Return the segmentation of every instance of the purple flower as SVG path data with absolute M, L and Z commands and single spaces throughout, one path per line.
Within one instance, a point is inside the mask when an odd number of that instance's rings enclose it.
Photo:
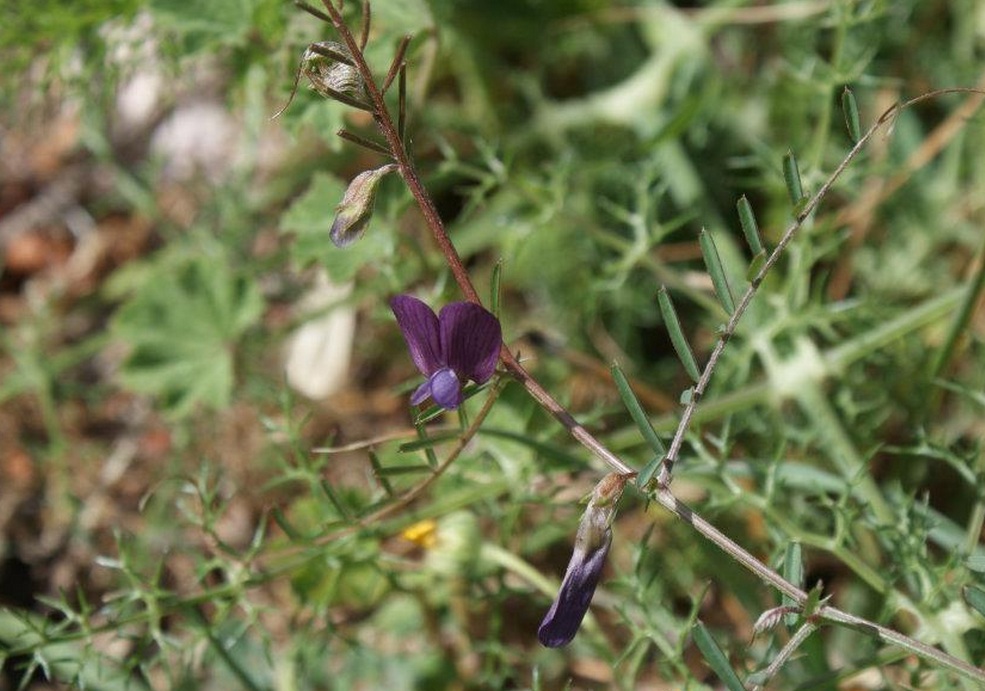
M 573 639 L 588 609 L 599 581 L 611 542 L 612 534 L 610 526 L 628 476 L 616 473 L 611 473 L 602 479 L 596 487 L 580 522 L 573 552 L 558 594 L 538 629 L 538 638 L 542 645 L 552 648 L 564 647 Z
M 462 384 L 468 380 L 481 384 L 490 379 L 495 370 L 501 345 L 501 327 L 495 316 L 477 304 L 466 302 L 457 302 L 446 305 L 437 316 L 425 303 L 408 295 L 397 295 L 390 303 L 416 366 L 428 378 L 411 396 L 411 403 L 417 405 L 430 396 L 439 407 L 450 410 L 458 407 L 462 401 Z

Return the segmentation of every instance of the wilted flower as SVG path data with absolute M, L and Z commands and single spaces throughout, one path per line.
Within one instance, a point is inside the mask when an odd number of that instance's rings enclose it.
M 553 648 L 561 647 L 568 644 L 574 637 L 587 611 L 599 581 L 612 538 L 611 523 L 615 515 L 616 506 L 629 476 L 617 473 L 610 473 L 603 478 L 595 488 L 580 522 L 576 537 L 574 549 L 558 594 L 538 629 L 538 638 L 542 645 Z
M 330 41 L 325 41 L 312 44 L 307 48 L 302 56 L 300 70 L 308 78 L 312 88 L 325 97 L 332 98 L 359 107 L 364 107 L 368 100 L 365 84 L 353 64 L 347 48 L 341 43 Z
M 352 180 L 347 188 L 342 200 L 337 207 L 337 212 L 330 231 L 330 238 L 337 247 L 344 248 L 359 238 L 367 226 L 372 216 L 379 184 L 383 177 L 399 167 L 395 164 L 387 164 L 377 168 L 361 173 Z
M 372 110 L 365 83 L 355 66 L 348 49 L 341 43 L 330 41 L 311 43 L 303 54 L 295 78 L 294 86 L 286 104 L 272 117 L 276 118 L 285 111 L 293 100 L 302 74 L 307 77 L 312 88 L 324 97 L 333 99 L 350 106 L 368 111 Z
M 430 396 L 440 407 L 450 410 L 459 406 L 462 401 L 462 384 L 468 380 L 481 384 L 489 380 L 494 373 L 501 344 L 501 327 L 495 316 L 477 304 L 466 302 L 457 302 L 446 305 L 437 316 L 425 303 L 408 295 L 397 295 L 390 303 L 416 366 L 428 379 L 411 395 L 411 403 L 417 405 Z

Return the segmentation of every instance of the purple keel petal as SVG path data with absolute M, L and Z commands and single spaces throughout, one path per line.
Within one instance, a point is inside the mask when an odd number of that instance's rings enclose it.
M 430 379 L 420 385 L 411 396 L 410 401 L 411 405 L 418 405 L 431 396 L 431 383 Z
M 425 376 L 429 376 L 446 364 L 441 356 L 441 347 L 439 321 L 432 310 L 423 302 L 409 295 L 397 295 L 389 302 L 407 344 L 413 361 L 417 367 Z
M 588 552 L 578 547 L 574 551 L 557 597 L 542 622 L 538 630 L 538 638 L 542 645 L 552 648 L 562 647 L 570 642 L 577 632 L 590 604 L 601 575 L 611 540 L 611 530 L 606 530 L 602 544 L 592 551 Z
M 439 314 L 441 352 L 444 357 L 444 364 L 452 368 L 462 380 L 470 379 L 480 384 L 488 380 L 494 373 L 502 340 L 500 323 L 492 314 L 480 306 L 470 302 L 457 302 L 446 305 Z
M 443 368 L 434 373 L 429 379 L 431 395 L 436 404 L 447 410 L 456 409 L 462 402 L 461 385 L 454 371 L 449 368 Z

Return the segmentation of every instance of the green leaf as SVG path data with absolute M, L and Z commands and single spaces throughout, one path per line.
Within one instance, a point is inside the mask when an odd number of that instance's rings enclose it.
M 244 43 L 253 27 L 253 14 L 259 4 L 259 0 L 211 0 L 205 3 L 189 3 L 182 0 L 150 0 L 149 9 L 161 27 L 171 31 L 180 39 L 187 51 L 202 50 L 221 44 L 232 45 Z
M 853 144 L 861 139 L 861 130 L 860 117 L 857 102 L 853 93 L 846 85 L 842 94 L 842 106 L 847 128 Z
M 700 372 L 692 350 L 682 330 L 678 316 L 665 286 L 661 286 L 658 292 L 658 305 L 673 346 L 685 370 L 695 383 L 700 379 Z
M 792 540 L 784 554 L 783 571 L 784 578 L 789 582 L 800 588 L 803 588 L 804 574 L 803 551 L 801 543 L 796 540 Z M 796 606 L 798 603 L 787 595 L 783 595 L 783 605 L 790 607 Z M 788 626 L 793 626 L 798 618 L 798 614 L 790 614 L 785 617 L 785 621 Z
M 694 640 L 708 665 L 725 685 L 732 691 L 744 691 L 744 686 L 730 665 L 727 657 L 702 622 L 698 621 L 692 630 Z
M 490 294 L 489 311 L 499 319 L 500 313 L 501 295 L 502 291 L 501 287 L 503 268 L 503 260 L 499 259 L 493 267 L 492 276 L 490 282 Z
M 750 282 L 754 281 L 762 269 L 768 257 L 765 251 L 763 251 L 755 255 L 752 259 L 746 273 L 746 279 Z
M 168 413 L 177 416 L 187 415 L 198 403 L 217 409 L 228 405 L 233 386 L 233 346 L 242 333 L 257 322 L 263 311 L 263 300 L 257 288 L 244 277 L 235 275 L 223 256 L 203 256 L 176 258 L 169 255 L 160 258 L 143 279 L 133 295 L 119 311 L 113 323 L 114 334 L 132 347 L 120 371 L 124 384 L 133 390 L 159 397 Z
M 637 479 L 637 487 L 642 492 L 648 491 L 648 485 L 655 476 L 662 465 L 662 457 L 655 457 L 648 462 L 638 474 Z
M 726 312 L 730 315 L 735 311 L 735 304 L 713 236 L 707 230 L 702 229 L 699 234 L 699 242 L 703 256 L 717 295 Z
M 459 437 L 459 432 L 456 430 L 448 432 L 441 432 L 433 434 L 429 434 L 426 438 L 404 443 L 399 446 L 399 451 L 403 453 L 407 453 L 416 451 L 427 448 L 431 448 L 439 444 L 454 440 Z
M 748 244 L 754 255 L 759 255 L 763 253 L 764 249 L 761 240 L 758 225 L 750 203 L 745 195 L 742 195 L 737 202 L 737 209 L 741 227 Z
M 4 662 L 4 651 L 31 651 L 30 655 L 45 669 L 49 679 L 62 681 L 74 688 L 88 688 L 112 691 L 128 689 L 137 690 L 148 688 L 138 675 L 134 675 L 123 663 L 99 652 L 92 646 L 64 635 L 65 629 L 37 614 L 14 609 L 0 608 L 0 663 Z
M 798 209 L 803 202 L 805 196 L 803 190 L 798 163 L 795 155 L 792 151 L 788 151 L 783 158 L 783 175 L 789 198 L 795 209 Z
M 625 375 L 615 362 L 609 368 L 623 402 L 637 426 L 643 438 L 655 453 L 661 457 L 666 454 L 666 449 L 656 433 Z
M 962 595 L 966 603 L 977 611 L 980 615 L 985 616 L 985 590 L 976 586 L 965 586 L 962 590 Z
M 968 557 L 965 562 L 965 566 L 970 570 L 975 571 L 980 573 L 985 572 L 985 555 L 974 555 Z
M 813 617 L 822 603 L 823 587 L 820 581 L 808 592 L 808 596 L 804 604 L 802 615 L 806 618 Z

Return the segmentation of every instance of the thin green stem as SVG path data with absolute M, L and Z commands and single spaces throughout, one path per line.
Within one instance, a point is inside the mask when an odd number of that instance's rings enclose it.
M 971 512 L 966 530 L 963 551 L 965 555 L 973 554 L 981 539 L 982 529 L 985 524 L 985 497 L 981 492 L 982 482 L 978 483 L 979 492 Z M 985 447 L 981 447 L 974 463 L 974 470 L 976 477 L 981 478 L 985 472 Z
M 787 642 L 764 671 L 756 675 L 757 679 L 756 683 L 752 688 L 755 690 L 761 689 L 766 685 L 768 681 L 774 677 L 797 650 L 818 627 L 812 622 L 806 622 L 796 631 L 793 637 Z
M 938 377 L 950 361 L 956 349 L 961 335 L 965 330 L 985 289 L 985 236 L 975 259 L 977 266 L 974 277 L 968 286 L 961 307 L 952 324 L 945 342 L 938 352 L 931 371 L 932 377 Z
M 796 398 L 804 414 L 811 417 L 818 432 L 825 441 L 826 453 L 844 481 L 862 496 L 868 504 L 876 518 L 884 525 L 896 525 L 896 516 L 883 495 L 868 469 L 867 465 L 829 402 L 816 385 L 810 385 L 802 388 Z
M 434 472 L 418 484 L 385 507 L 359 520 L 360 528 L 384 520 L 403 510 L 412 503 L 428 489 L 451 465 L 459 456 L 478 431 L 490 412 L 504 385 L 503 379 L 497 379 L 491 388 L 487 397 L 475 418 L 459 437 L 453 448 L 445 459 L 435 467 Z M 334 534 L 331 539 L 336 539 L 341 534 Z
M 832 115 L 835 106 L 831 97 L 833 91 L 841 85 L 826 80 L 819 87 L 819 118 L 815 132 L 815 137 L 812 148 L 811 172 L 820 170 L 824 160 L 824 154 L 831 131 Z M 837 20 L 835 29 L 830 61 L 830 69 L 836 80 L 841 74 L 841 64 L 847 32 L 848 19 L 843 14 L 852 10 L 848 7 L 834 8 L 840 15 Z
M 816 615 L 824 621 L 842 625 L 864 633 L 885 643 L 894 645 L 960 674 L 965 678 L 979 684 L 985 684 L 985 672 L 977 667 L 926 644 L 888 628 L 859 617 L 852 615 L 830 606 L 822 606 Z

